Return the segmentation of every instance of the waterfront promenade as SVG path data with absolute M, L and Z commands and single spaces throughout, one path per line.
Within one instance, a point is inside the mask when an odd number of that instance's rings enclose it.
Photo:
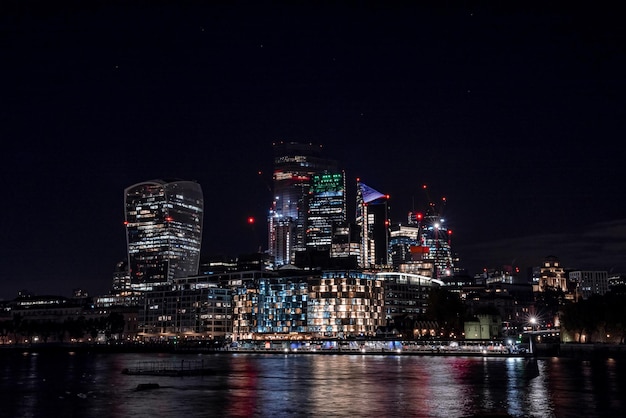
M 315 354 L 373 354 L 378 355 L 385 354 L 396 355 L 400 354 L 407 355 L 493 355 L 501 356 L 522 355 L 526 354 L 526 350 L 518 348 L 512 345 L 505 345 L 495 342 L 440 342 L 434 341 L 417 343 L 413 341 L 387 340 L 324 340 L 311 342 L 287 341 L 247 341 L 227 347 L 227 351 L 253 353 L 286 353 Z
M 0 350 L 24 352 L 57 351 L 129 352 L 197 354 L 235 354 L 239 353 L 270 354 L 276 354 L 345 355 L 427 355 L 470 356 L 526 356 L 530 354 L 526 350 L 491 342 L 460 344 L 453 344 L 437 342 L 422 343 L 395 341 L 378 341 L 374 340 L 360 341 L 344 341 L 327 341 L 304 342 L 296 341 L 250 341 L 242 343 L 235 343 L 223 346 L 217 346 L 200 342 L 191 342 L 175 344 L 167 343 L 129 343 L 107 344 L 80 343 L 28 344 L 0 345 Z
M 226 355 L 251 353 L 258 354 L 307 355 L 400 355 L 433 356 L 478 356 L 501 357 L 571 357 L 584 358 L 599 357 L 626 358 L 626 344 L 584 344 L 572 343 L 550 344 L 536 344 L 531 351 L 522 347 L 515 347 L 502 344 L 479 343 L 473 342 L 467 344 L 461 343 L 455 345 L 431 343 L 423 344 L 414 342 L 386 341 L 349 342 L 341 341 L 308 343 L 284 341 L 257 341 L 259 342 L 222 346 L 218 346 L 195 343 L 176 344 L 164 343 L 131 343 L 109 344 L 77 343 L 0 344 L 0 352 L 20 352 L 24 353 L 57 351 L 82 352 L 199 354 L 222 354 Z

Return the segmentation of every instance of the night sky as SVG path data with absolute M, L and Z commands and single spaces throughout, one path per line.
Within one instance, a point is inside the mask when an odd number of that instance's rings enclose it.
M 430 2 L 414 2 L 274 2 L 104 1 L 46 2 L 7 0 L 0 5 L 0 168 L 2 183 L 0 229 L 0 298 L 13 299 L 21 288 L 37 294 L 69 295 L 75 287 L 96 295 L 109 292 L 115 264 L 126 257 L 123 192 L 126 186 L 156 178 L 181 178 L 200 182 L 205 198 L 203 253 L 234 255 L 266 249 L 266 216 L 271 203 L 272 142 L 280 140 L 317 143 L 346 170 L 350 200 L 354 198 L 356 178 L 391 197 L 391 222 L 405 222 L 408 210 L 423 210 L 428 201 L 422 185 L 427 184 L 431 200 L 448 199 L 443 216 L 452 230 L 452 247 L 470 273 L 511 264 L 526 270 L 554 254 L 565 267 L 626 272 L 626 198 L 623 190 L 626 128 L 626 38 L 621 15 L 610 9 L 557 7 L 535 2 L 496 2 L 507 6 L 486 6 L 487 2 Z M 254 228 L 245 223 L 248 215 L 258 218 Z

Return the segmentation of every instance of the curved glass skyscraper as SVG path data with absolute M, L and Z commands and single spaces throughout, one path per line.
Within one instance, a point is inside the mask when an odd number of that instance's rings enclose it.
M 139 290 L 149 290 L 156 286 L 170 283 L 174 279 L 197 274 L 200 257 L 203 215 L 203 193 L 199 184 L 191 181 L 158 179 L 136 184 L 125 189 L 125 222 L 127 234 L 128 264 L 132 287 Z

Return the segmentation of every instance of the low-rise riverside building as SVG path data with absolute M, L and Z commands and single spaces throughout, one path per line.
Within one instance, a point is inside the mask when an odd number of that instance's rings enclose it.
M 255 280 L 253 286 L 241 286 L 236 289 L 233 296 L 234 323 L 233 332 L 234 338 L 239 340 L 271 337 L 283 339 L 304 336 L 307 331 L 307 315 L 308 281 L 307 277 L 262 277 Z
M 196 277 L 175 280 L 173 286 L 161 286 L 145 293 L 144 306 L 139 311 L 139 338 L 146 340 L 177 338 L 206 339 L 227 339 L 231 337 L 232 329 L 232 295 L 230 289 L 219 287 L 217 283 Z
M 22 295 L 4 305 L 0 325 L 2 332 L 1 344 L 29 344 L 103 341 L 114 333 L 118 331 L 112 324 L 113 317 L 111 309 L 93 306 L 92 299 L 87 296 L 68 297 L 52 295 Z
M 465 340 L 488 340 L 500 337 L 501 335 L 501 327 L 502 321 L 499 315 L 495 314 L 477 314 L 473 319 L 465 322 L 464 326 Z
M 384 294 L 383 281 L 374 274 L 353 270 L 348 271 L 333 271 L 325 272 L 318 278 L 309 281 L 310 290 L 307 308 L 308 331 L 311 335 L 319 337 L 334 337 L 371 336 L 375 335 L 378 328 L 385 325 Z
M 200 276 L 177 280 L 175 286 L 146 291 L 143 314 L 140 318 L 140 336 L 147 339 L 179 337 L 194 338 L 229 338 L 236 340 L 277 340 L 329 338 L 374 337 L 388 324 L 390 318 L 396 315 L 412 315 L 416 318 L 427 310 L 429 288 L 443 284 L 440 280 L 414 274 L 386 272 L 376 273 L 359 270 L 339 270 L 317 271 L 292 270 L 288 271 L 260 271 L 230 272 L 212 276 Z M 232 327 L 229 331 L 223 331 L 229 320 Z M 232 295 L 232 303 L 227 303 L 228 295 Z
M 351 270 L 344 271 L 330 271 L 281 277 L 259 277 L 249 286 L 241 286 L 236 289 L 233 296 L 234 322 L 233 336 L 238 340 L 271 339 L 301 339 L 332 338 L 356 336 L 373 336 L 378 328 L 385 324 L 384 301 L 384 293 L 381 279 L 377 279 L 375 274 Z
M 385 307 L 386 319 L 392 319 L 399 316 L 416 315 L 425 314 L 428 307 L 428 292 L 434 286 L 440 287 L 444 285 L 443 281 L 430 277 L 416 274 L 396 272 L 383 272 L 377 273 L 376 278 L 383 281 L 385 292 Z

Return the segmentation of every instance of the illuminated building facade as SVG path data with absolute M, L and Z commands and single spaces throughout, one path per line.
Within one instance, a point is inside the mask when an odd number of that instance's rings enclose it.
M 434 267 L 434 263 L 429 256 L 430 252 L 430 247 L 422 245 L 422 229 L 416 224 L 409 225 L 393 225 L 390 232 L 390 260 L 393 270 L 403 273 L 415 274 L 433 278 Z
M 135 290 L 149 290 L 154 287 L 170 283 L 175 279 L 195 275 L 198 271 L 202 234 L 203 206 L 203 194 L 199 184 L 191 181 L 171 180 L 154 180 L 136 184 L 125 189 L 125 218 L 128 252 L 128 263 L 131 285 Z
M 259 298 L 258 293 L 258 288 L 254 287 L 239 287 L 234 290 L 233 297 L 233 340 L 239 340 L 254 339 L 256 330 L 258 325 L 258 304 Z
M 130 276 L 127 265 L 127 261 L 122 261 L 117 264 L 116 269 L 113 274 L 112 293 L 117 294 L 122 294 L 127 293 L 132 291 Z
M 257 322 L 259 282 L 272 273 L 259 270 L 242 270 L 237 271 L 225 272 L 215 274 L 211 274 L 211 278 L 217 282 L 220 287 L 229 289 L 232 296 L 232 303 L 233 323 L 232 336 L 233 340 L 252 338 Z
M 471 320 L 464 321 L 464 334 L 466 340 L 490 340 L 501 336 L 502 319 L 499 315 L 491 314 L 478 314 Z
M 442 281 L 425 276 L 414 274 L 395 272 L 383 272 L 377 273 L 376 278 L 382 281 L 385 291 L 385 298 L 384 303 L 386 320 L 393 319 L 400 316 L 425 314 L 428 307 L 428 296 L 429 290 L 433 287 L 437 287 L 445 285 Z
M 309 296 L 307 310 L 308 329 L 312 336 L 323 337 L 370 336 L 375 334 L 378 328 L 385 325 L 384 298 L 383 282 L 374 275 L 358 271 L 332 271 L 324 272 L 321 277 L 309 279 Z
M 608 277 L 608 282 L 609 290 L 612 294 L 621 295 L 626 295 L 626 275 L 622 274 L 615 274 Z
M 397 225 L 391 228 L 390 237 L 390 260 L 395 271 L 418 274 L 442 280 L 453 276 L 454 270 L 454 260 L 451 248 L 451 232 L 445 225 L 445 220 L 441 215 L 441 211 L 434 203 L 430 203 L 426 213 L 412 212 L 408 213 L 408 225 Z
M 145 309 L 139 311 L 139 337 L 145 339 L 166 339 L 175 337 L 179 338 L 202 339 L 221 339 L 230 338 L 232 331 L 232 292 L 228 289 L 219 287 L 214 281 L 208 281 L 206 276 L 195 276 L 176 280 L 169 286 L 156 287 L 144 294 Z
M 567 295 L 568 293 L 568 281 L 566 273 L 562 266 L 561 266 L 558 258 L 554 256 L 549 256 L 544 259 L 544 262 L 540 269 L 540 275 L 537 282 L 533 281 L 533 292 L 544 292 L 548 288 L 559 289 Z
M 451 232 L 446 226 L 440 210 L 436 207 L 434 203 L 431 203 L 424 216 L 418 213 L 409 215 L 410 224 L 419 226 L 421 232 L 422 262 L 427 263 L 431 263 L 433 267 L 433 272 L 432 276 L 437 279 L 442 279 L 452 276 L 454 266 L 450 240 Z
M 368 335 L 373 336 L 379 327 L 385 324 L 384 299 L 383 283 L 373 275 L 353 270 L 347 271 L 329 271 L 312 275 L 298 275 L 287 277 L 260 277 L 252 283 L 235 288 L 233 295 L 233 338 L 237 340 L 274 339 L 302 339 Z
M 333 240 L 330 255 L 334 260 L 346 260 L 348 268 L 353 269 L 357 268 L 361 252 L 360 231 L 353 223 L 336 224 L 333 233 Z
M 586 300 L 593 294 L 603 295 L 609 291 L 609 277 L 607 271 L 571 271 L 569 274 L 569 280 L 576 284 L 576 294 Z
M 240 340 L 270 337 L 274 338 L 287 339 L 295 335 L 301 335 L 307 332 L 307 310 L 308 286 L 306 277 L 260 277 L 250 286 L 240 286 L 235 289 L 233 297 L 233 311 L 234 315 L 233 332 L 233 338 Z
M 340 225 L 344 225 L 346 221 L 346 209 L 345 176 L 343 172 L 341 173 L 319 173 L 313 175 L 308 198 L 308 213 L 306 217 L 306 247 L 311 247 L 317 249 L 330 249 L 333 241 L 333 236 L 336 228 Z
M 291 142 L 280 142 L 274 144 L 273 200 L 268 219 L 268 246 L 270 255 L 274 258 L 274 262 L 277 267 L 293 264 L 296 252 L 305 250 L 306 234 L 306 219 L 308 211 L 308 203 L 307 199 L 310 189 L 313 175 L 317 173 L 330 172 L 336 172 L 337 162 L 323 158 L 321 154 L 321 146 Z
M 397 269 L 402 265 L 413 262 L 411 248 L 420 244 L 420 229 L 416 226 L 400 225 L 393 225 L 390 230 L 390 261 L 393 267 Z
M 258 301 L 258 318 L 256 330 L 257 333 L 278 333 L 287 334 L 302 333 L 306 332 L 306 311 L 308 292 L 307 281 L 295 281 L 285 278 L 274 278 L 270 279 L 261 280 L 259 284 Z
M 389 227 L 388 210 L 387 204 L 389 196 L 381 193 L 362 183 L 357 179 L 356 223 L 361 231 L 361 249 L 359 261 L 359 267 L 367 269 L 386 267 L 388 264 Z

